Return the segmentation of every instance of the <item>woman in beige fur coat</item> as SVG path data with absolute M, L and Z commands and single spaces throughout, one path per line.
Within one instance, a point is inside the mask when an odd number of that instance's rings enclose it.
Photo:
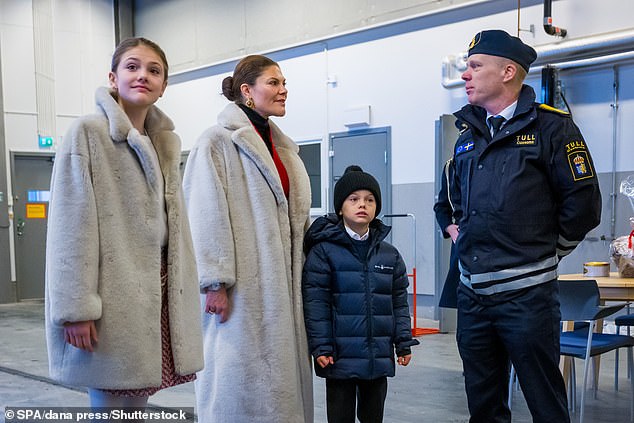
M 220 113 L 217 125 L 204 132 L 189 155 L 184 178 L 185 195 L 192 229 L 204 310 L 203 324 L 204 330 L 205 365 L 196 382 L 197 410 L 200 422 L 265 423 L 313 422 L 312 376 L 303 317 L 301 293 L 302 249 L 303 235 L 308 221 L 311 196 L 308 176 L 298 153 L 298 146 L 269 120 L 269 116 L 284 116 L 287 93 L 284 77 L 277 63 L 263 56 L 247 56 L 237 66 L 233 75 L 223 80 L 223 94 L 232 102 Z
M 47 247 L 46 280 L 46 329 L 51 377 L 65 384 L 89 387 L 92 407 L 145 407 L 149 396 L 160 389 L 193 380 L 196 372 L 202 368 L 202 344 L 196 271 L 190 232 L 184 205 L 179 168 L 180 158 L 180 141 L 169 118 L 153 105 L 164 92 L 167 82 L 167 62 L 161 48 L 145 38 L 123 40 L 114 53 L 110 74 L 111 89 L 101 88 L 96 92 L 97 114 L 81 117 L 72 125 L 56 155 L 52 178 Z

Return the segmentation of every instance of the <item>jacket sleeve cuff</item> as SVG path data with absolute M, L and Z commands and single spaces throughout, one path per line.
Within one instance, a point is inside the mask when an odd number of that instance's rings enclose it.
M 411 354 L 411 347 L 415 345 L 419 345 L 421 343 L 416 339 L 412 338 L 412 339 L 405 341 L 399 342 L 396 346 L 396 353 L 398 357 L 406 355 Z
M 313 350 L 312 355 L 315 358 L 326 355 L 327 356 L 332 356 L 333 354 L 333 349 L 331 345 L 323 345 L 318 347 Z
M 401 349 L 397 349 L 396 354 L 399 358 L 400 357 L 412 354 L 411 353 L 411 348 L 409 347 L 405 347 Z
M 569 240 L 560 234 L 558 238 L 557 245 L 557 254 L 560 259 L 566 256 L 572 252 L 576 247 L 580 241 L 573 240 Z
M 200 293 L 205 294 L 209 291 L 214 291 L 219 289 L 221 285 L 224 285 L 227 290 L 235 285 L 235 280 L 231 281 L 220 280 L 216 279 L 200 279 Z M 213 289 L 216 288 L 218 289 Z

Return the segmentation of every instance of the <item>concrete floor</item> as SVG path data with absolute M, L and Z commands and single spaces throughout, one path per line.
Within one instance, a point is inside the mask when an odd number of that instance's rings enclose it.
M 421 345 L 414 348 L 412 363 L 406 368 L 399 367 L 395 378 L 389 380 L 385 417 L 385 423 L 459 423 L 468 422 L 468 413 L 463 385 L 461 364 L 457 351 L 454 334 L 435 334 L 420 337 Z M 0 305 L 0 388 L 0 422 L 4 422 L 4 406 L 43 407 L 83 407 L 88 406 L 87 394 L 82 390 L 61 386 L 48 379 L 47 361 L 43 323 L 43 304 L 39 302 L 25 302 L 16 304 Z M 596 400 L 589 391 L 586 406 L 586 423 L 617 423 L 629 421 L 629 405 L 631 401 L 630 385 L 625 375 L 625 354 L 621 354 L 620 389 L 617 393 L 613 388 L 614 354 L 610 353 L 602 358 L 599 392 Z M 161 391 L 150 398 L 150 405 L 159 408 L 194 408 L 193 383 Z M 325 423 L 325 389 L 323 379 L 314 378 L 315 423 Z M 513 422 L 531 422 L 530 416 L 521 392 L 515 392 L 513 406 Z M 582 363 L 577 362 L 578 387 L 581 383 Z M 425 321 L 419 323 L 419 327 L 431 327 L 435 322 Z M 573 418 L 574 423 L 578 418 L 578 413 Z

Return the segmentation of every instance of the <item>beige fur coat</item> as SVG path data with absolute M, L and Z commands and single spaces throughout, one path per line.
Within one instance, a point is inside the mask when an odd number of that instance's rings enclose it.
M 163 208 L 167 211 L 168 235 L 168 294 L 171 340 L 176 372 L 183 375 L 195 372 L 202 368 L 202 346 L 197 277 L 189 226 L 184 206 L 179 168 L 180 158 L 180 140 L 174 132 L 171 120 L 155 107 L 151 108 L 146 119 L 146 128 L 159 160 L 160 168 L 156 168 L 150 159 L 151 149 L 105 87 L 96 92 L 98 114 L 81 117 L 72 125 L 56 155 L 52 178 L 46 254 L 46 329 L 51 377 L 63 383 L 94 388 L 127 389 L 159 386 L 161 382 L 161 336 L 160 332 L 161 298 L 160 274 L 161 258 L 161 231 Z M 99 340 L 93 353 L 86 352 L 64 343 L 62 323 L 95 320 Z M 159 178 L 164 178 L 164 204 L 159 193 Z
M 267 147 L 242 110 L 236 104 L 229 104 L 219 116 L 217 125 L 204 132 L 190 153 L 184 177 L 184 189 L 192 229 L 201 289 L 215 282 L 226 283 L 233 310 L 227 322 L 220 324 L 216 316 L 207 314 L 203 316 L 205 356 L 205 366 L 196 383 L 197 409 L 200 422 L 264 423 L 313 422 L 312 374 L 304 324 L 301 291 L 301 277 L 303 261 L 302 244 L 308 221 L 311 196 L 308 176 L 298 153 L 298 146 L 271 121 L 272 140 L 289 176 L 290 184 L 289 200 L 285 197 L 278 173 Z

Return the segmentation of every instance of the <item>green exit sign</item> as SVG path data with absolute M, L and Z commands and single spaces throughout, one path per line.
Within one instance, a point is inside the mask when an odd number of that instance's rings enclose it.
M 38 144 L 40 148 L 49 148 L 53 146 L 53 137 L 47 136 L 40 136 L 42 135 L 38 136 Z

